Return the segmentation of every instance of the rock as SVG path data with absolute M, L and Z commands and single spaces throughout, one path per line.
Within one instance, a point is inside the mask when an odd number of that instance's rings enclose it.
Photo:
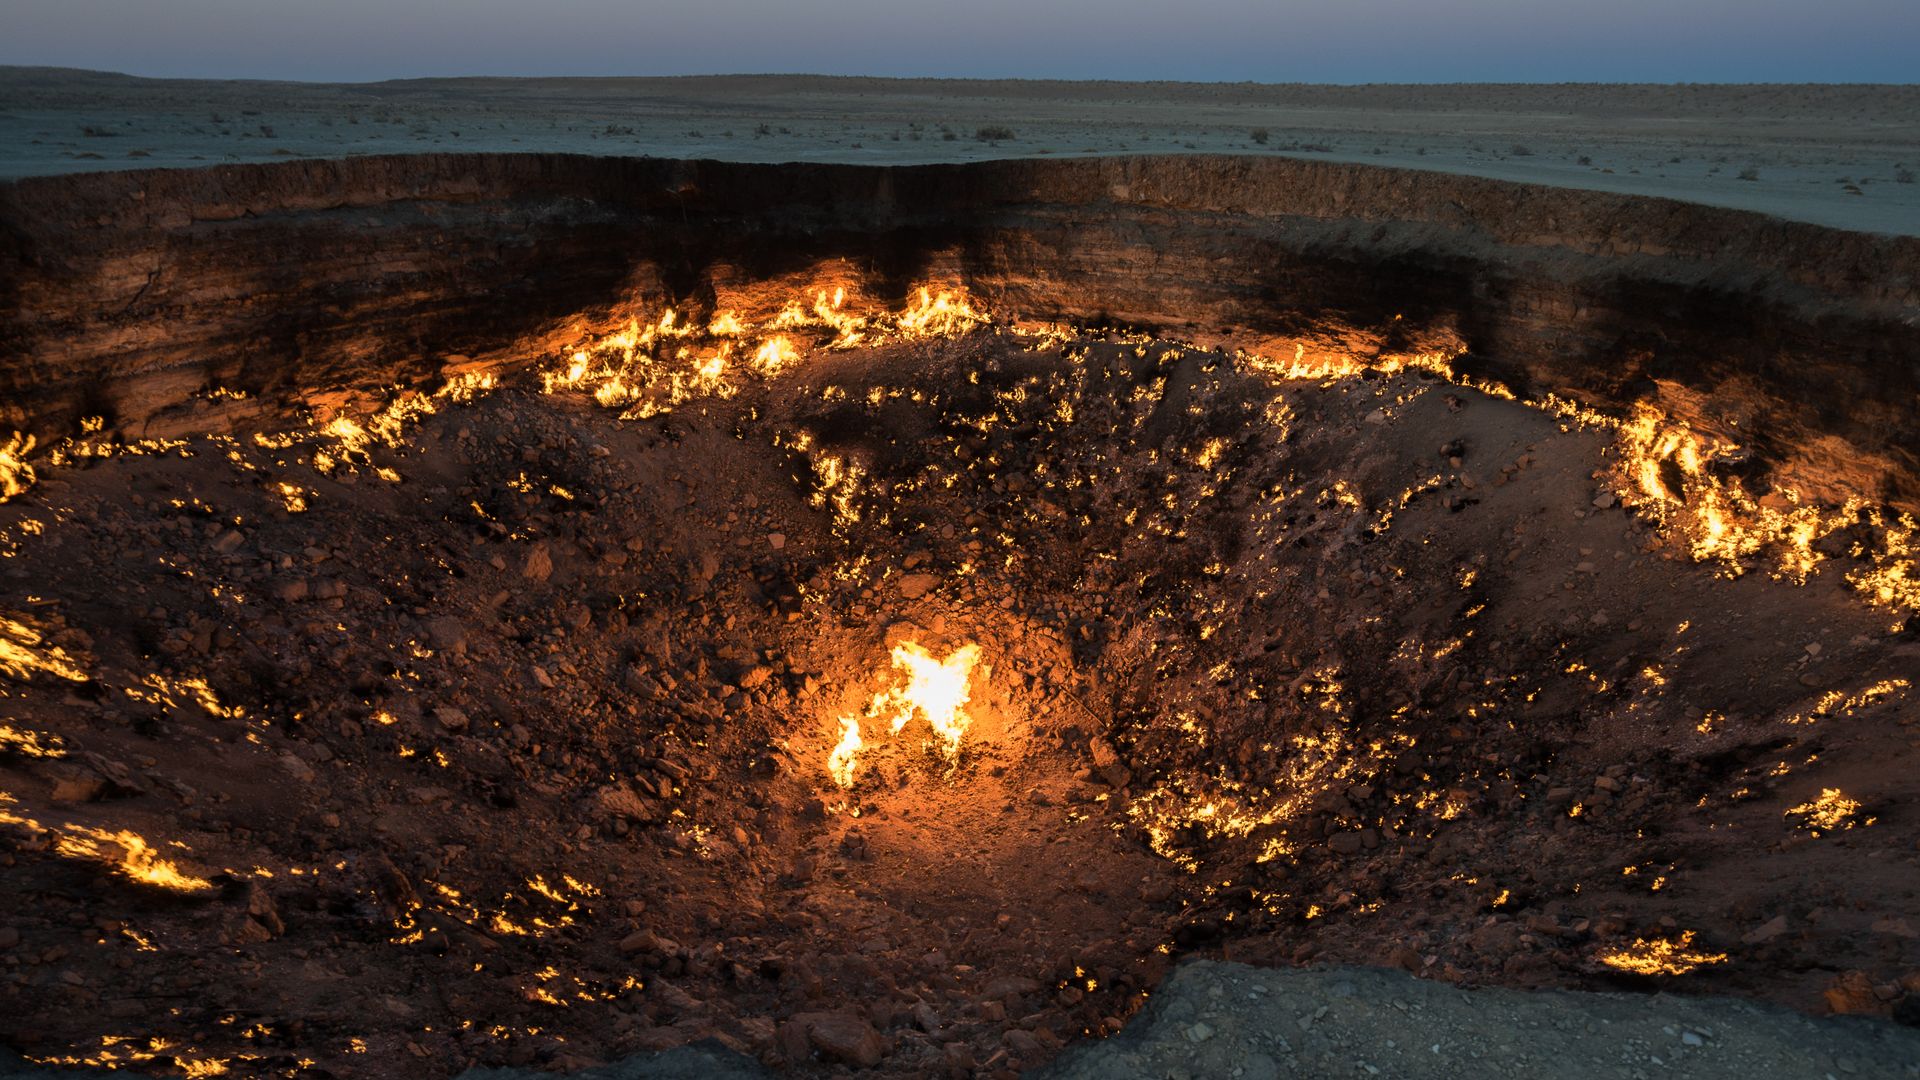
M 275 597 L 284 602 L 292 602 L 307 599 L 310 591 L 308 582 L 303 579 L 284 581 L 275 586 L 274 591 Z
M 10 950 L 17 947 L 21 941 L 21 935 L 17 928 L 10 926 L 0 926 L 0 950 Z
M 667 816 L 664 807 L 654 800 L 644 797 L 625 784 L 604 786 L 595 796 L 596 805 L 604 815 L 623 817 L 642 824 L 655 824 L 665 821 Z
M 738 684 L 741 689 L 751 691 L 759 688 L 767 683 L 773 674 L 771 668 L 764 665 L 756 665 L 745 672 L 739 679 Z
M 899 579 L 898 588 L 900 596 L 907 600 L 917 599 L 934 589 L 938 583 L 938 578 L 931 574 L 917 573 L 906 575 Z
M 554 567 L 548 544 L 540 543 L 533 546 L 529 552 L 522 569 L 522 576 L 537 582 L 545 582 L 551 577 Z
M 53 801 L 63 803 L 80 803 L 96 801 L 106 795 L 107 783 L 97 776 L 82 775 L 57 779 L 50 794 Z
M 230 529 L 220 535 L 212 544 L 213 549 L 222 554 L 231 553 L 240 547 L 245 538 L 239 531 Z
M 1364 843 L 1361 832 L 1357 830 L 1350 830 L 1334 834 L 1328 839 L 1327 845 L 1330 850 L 1338 854 L 1348 855 L 1357 854 L 1362 850 Z
M 434 716 L 443 728 L 451 732 L 464 732 L 470 727 L 470 719 L 464 711 L 454 706 L 439 706 L 434 709 Z
M 1783 914 L 1768 921 L 1742 937 L 1742 942 L 1746 944 L 1760 944 L 1771 940 L 1787 932 L 1789 923 Z
M 464 656 L 468 646 L 468 637 L 466 627 L 458 620 L 448 616 L 439 616 L 428 621 L 426 627 L 429 640 L 435 648 L 442 651 Z
M 273 940 L 273 933 L 254 919 L 244 917 L 235 921 L 225 932 L 223 936 L 228 944 L 238 946 L 260 944 Z
M 1894 916 L 1887 916 L 1877 920 L 1871 925 L 1874 932 L 1910 939 L 1920 937 L 1920 933 L 1916 931 L 1906 919 Z
M 786 544 L 787 538 L 784 533 L 774 532 L 768 534 L 767 539 L 770 547 L 774 550 L 783 550 Z
M 808 1043 L 824 1060 L 868 1068 L 878 1066 L 884 1055 L 886 1043 L 867 1019 L 851 1013 L 804 1014 L 801 1018 L 806 1024 Z
M 628 935 L 619 942 L 618 947 L 621 952 L 628 955 L 641 954 L 664 956 L 671 956 L 679 954 L 680 948 L 677 942 L 661 937 L 651 929 L 642 929 Z
M 1870 977 L 1863 971 L 1849 970 L 1836 977 L 1822 993 L 1830 1012 L 1840 1015 L 1883 1015 L 1889 1012 L 1889 1007 L 1875 992 Z
M 1103 737 L 1096 737 L 1089 741 L 1089 749 L 1095 769 L 1103 770 L 1120 762 L 1119 755 L 1109 740 Z
M 1034 994 L 1040 990 L 1040 983 L 1031 978 L 1013 975 L 1005 975 L 992 978 L 981 991 L 981 998 L 996 1000 L 1015 995 Z
M 1592 500 L 1592 505 L 1599 509 L 1607 509 L 1613 506 L 1616 500 L 1613 492 L 1603 492 Z
M 775 1034 L 775 1044 L 780 1054 L 789 1065 L 801 1065 L 811 1060 L 811 1048 L 805 1024 L 795 1021 L 790 1021 L 777 1026 Z
M 257 879 L 249 883 L 247 893 L 247 913 L 250 918 L 268 931 L 270 937 L 279 937 L 285 933 L 285 926 L 270 895 Z

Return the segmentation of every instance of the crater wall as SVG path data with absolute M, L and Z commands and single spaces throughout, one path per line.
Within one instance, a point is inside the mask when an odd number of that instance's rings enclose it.
M 1753 483 L 1788 480 L 1806 496 L 1920 506 L 1920 240 L 1844 231 L 1667 200 L 1550 188 L 1426 172 L 1268 158 L 1150 157 L 898 167 L 748 164 L 556 155 L 415 155 L 37 178 L 0 185 L 0 426 L 55 438 L 93 414 L 131 435 L 164 435 L 237 424 L 324 391 L 432 381 L 450 366 L 512 361 L 522 343 L 574 313 L 614 303 L 642 286 L 698 307 L 720 283 L 798 273 L 844 259 L 884 298 L 931 279 L 960 283 L 997 313 L 1027 320 L 1111 321 L 1221 345 L 1359 356 L 1432 347 L 1466 350 L 1454 368 L 1531 396 L 1551 393 L 1615 411 L 1647 399 L 1669 414 L 1753 449 Z M 247 393 L 245 409 L 207 400 L 214 388 Z

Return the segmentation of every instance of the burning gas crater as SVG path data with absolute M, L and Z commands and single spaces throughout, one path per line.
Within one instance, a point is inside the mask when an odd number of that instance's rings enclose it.
M 1352 356 L 1302 344 L 1273 356 L 991 318 L 955 284 L 930 282 L 883 303 L 845 266 L 582 316 L 515 350 L 359 408 L 335 398 L 303 425 L 248 436 L 129 441 L 98 420 L 44 451 L 17 437 L 0 449 L 0 823 L 12 888 L 37 897 L 0 918 L 0 1005 L 35 1058 L 177 1073 L 451 1075 L 474 1063 L 568 1066 L 712 1037 L 780 1069 L 966 1075 L 1040 1065 L 1069 1041 L 1116 1032 L 1179 955 L 1388 964 L 1444 980 L 1527 986 L 1643 985 L 1736 991 L 1811 1008 L 1891 1012 L 1919 961 L 1900 913 L 1919 822 L 1910 812 L 1915 523 L 1880 506 L 1808 506 L 1779 488 L 1755 497 L 1721 463 L 1736 452 L 1647 410 L 1617 418 L 1455 377 L 1446 350 Z M 1802 881 L 1839 883 L 1809 913 Z

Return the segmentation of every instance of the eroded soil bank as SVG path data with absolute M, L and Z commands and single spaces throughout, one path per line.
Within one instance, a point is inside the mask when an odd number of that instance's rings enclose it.
M 903 167 L 749 164 L 557 155 L 426 155 L 28 179 L 0 185 L 0 423 L 51 442 L 94 415 L 135 436 L 192 433 L 303 402 L 313 391 L 424 383 L 477 362 L 523 359 L 520 343 L 573 316 L 644 292 L 687 309 L 748 284 L 834 265 L 891 305 L 931 278 L 965 288 L 1003 320 L 1121 323 L 1207 344 L 1318 361 L 1433 349 L 1461 355 L 1460 369 L 1532 398 L 1552 394 L 1624 414 L 1639 403 L 1747 452 L 1738 466 L 1753 485 L 1791 487 L 1803 498 L 1920 507 L 1920 367 L 1920 239 L 1852 233 L 1684 203 L 1360 165 L 1227 157 L 1158 157 Z M 238 410 L 221 392 L 249 394 L 253 406 Z

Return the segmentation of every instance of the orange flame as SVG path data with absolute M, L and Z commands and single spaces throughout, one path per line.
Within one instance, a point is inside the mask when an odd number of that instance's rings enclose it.
M 896 644 L 891 653 L 892 666 L 905 674 L 907 681 L 876 694 L 865 711 L 865 717 L 885 720 L 892 734 L 898 735 L 916 715 L 923 716 L 938 739 L 940 751 L 950 765 L 958 762 L 960 742 L 972 721 L 965 708 L 971 697 L 970 679 L 982 653 L 979 646 L 970 643 L 954 650 L 942 660 L 915 642 Z M 853 786 L 858 753 L 864 747 L 858 714 L 841 718 L 843 736 L 829 756 L 828 770 L 841 787 Z

